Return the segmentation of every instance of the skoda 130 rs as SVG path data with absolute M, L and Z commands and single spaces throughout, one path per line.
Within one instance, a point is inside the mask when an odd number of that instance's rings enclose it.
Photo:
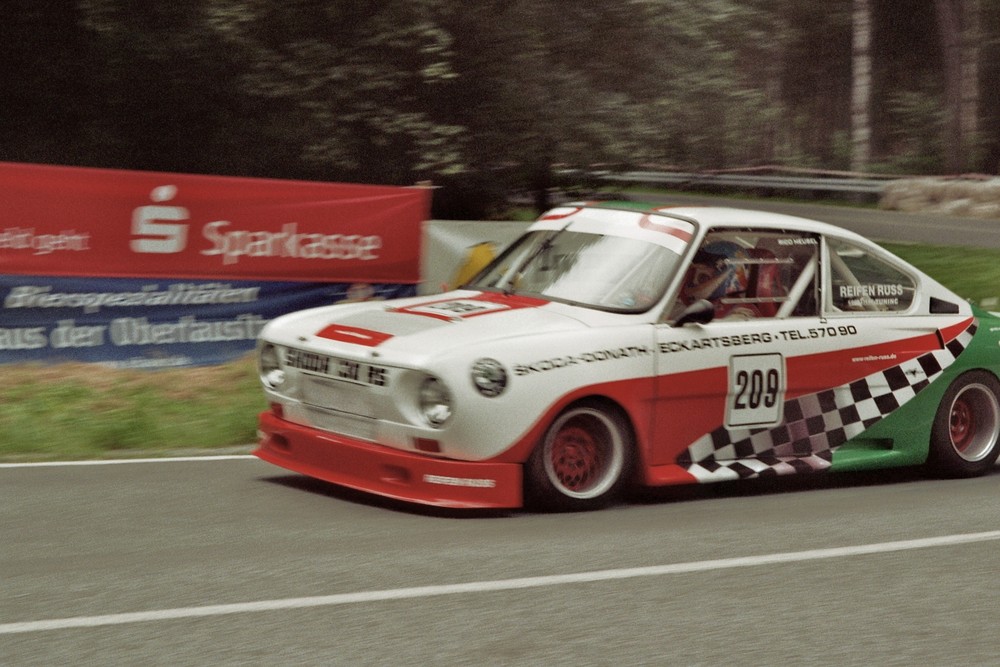
M 396 300 L 333 305 L 289 314 L 269 322 L 259 337 L 259 370 L 269 408 L 260 415 L 258 457 L 289 470 L 342 486 L 400 500 L 447 507 L 591 509 L 612 503 L 629 487 L 693 484 L 779 475 L 867 470 L 922 465 L 938 476 L 973 476 L 991 471 L 1000 452 L 1000 318 L 969 303 L 922 272 L 857 234 L 808 219 L 728 208 L 664 207 L 604 202 L 561 206 L 544 215 L 468 283 L 449 293 Z

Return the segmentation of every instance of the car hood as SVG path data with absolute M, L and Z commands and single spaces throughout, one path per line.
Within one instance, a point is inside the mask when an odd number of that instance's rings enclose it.
M 580 308 L 533 298 L 492 293 L 462 291 L 420 298 L 331 306 L 292 313 L 271 321 L 261 337 L 275 343 L 333 352 L 356 354 L 375 351 L 385 360 L 414 361 L 419 357 L 434 356 L 451 350 L 522 335 L 546 335 L 584 328 L 589 325 L 574 315 Z

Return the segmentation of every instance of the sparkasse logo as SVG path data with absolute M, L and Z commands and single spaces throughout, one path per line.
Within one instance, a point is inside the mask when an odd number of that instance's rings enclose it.
M 234 264 L 242 257 L 275 257 L 301 259 L 372 261 L 379 259 L 379 250 L 384 246 L 380 235 L 300 233 L 297 222 L 284 223 L 280 231 L 229 229 L 234 224 L 224 219 L 205 223 L 201 230 L 202 237 L 210 243 L 209 248 L 198 251 L 204 256 L 221 256 L 224 264 Z M 130 245 L 133 252 L 162 254 L 179 253 L 187 248 L 190 213 L 186 207 L 165 205 L 177 196 L 177 186 L 164 185 L 153 189 L 150 198 L 155 204 L 137 207 L 132 214 L 132 238 Z

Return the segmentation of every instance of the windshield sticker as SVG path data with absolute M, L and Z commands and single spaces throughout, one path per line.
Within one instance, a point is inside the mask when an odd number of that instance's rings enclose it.
M 899 298 L 905 294 L 905 287 L 900 284 L 860 284 L 856 285 L 838 285 L 838 295 L 841 302 L 846 302 L 849 307 L 860 308 L 875 306 L 898 306 L 900 302 Z
M 805 245 L 814 246 L 818 245 L 817 239 L 813 237 L 791 237 L 787 238 L 778 238 L 776 243 L 780 246 L 796 246 Z
M 575 207 L 562 207 L 554 209 L 537 219 L 540 221 L 559 220 L 570 217 L 583 210 L 579 205 Z
M 655 222 L 650 214 L 644 214 L 640 220 L 639 226 L 644 229 L 664 233 L 678 238 L 688 243 L 692 239 L 694 228 L 690 223 L 663 217 L 658 218 Z

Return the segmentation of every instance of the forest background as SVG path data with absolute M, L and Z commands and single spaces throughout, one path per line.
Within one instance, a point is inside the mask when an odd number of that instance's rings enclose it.
M 561 168 L 718 170 L 766 165 L 887 174 L 997 173 L 1000 168 L 1000 0 L 347 0 L 62 0 L 4 0 L 0 34 L 0 160 L 210 174 L 389 184 L 435 183 L 435 217 L 483 219 L 503 215 L 512 192 L 537 193 L 540 206 Z

